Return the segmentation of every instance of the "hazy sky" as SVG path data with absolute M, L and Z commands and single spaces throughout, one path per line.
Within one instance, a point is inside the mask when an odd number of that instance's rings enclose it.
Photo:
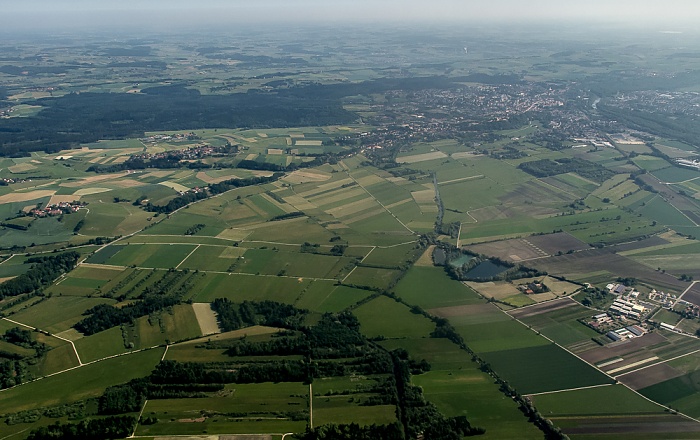
M 150 22 L 155 27 L 162 27 L 164 22 L 217 23 L 236 23 L 256 21 L 281 21 L 291 23 L 305 21 L 336 22 L 351 21 L 394 22 L 423 20 L 436 21 L 475 21 L 512 20 L 525 21 L 574 20 L 641 23 L 653 26 L 700 23 L 700 1 L 696 0 L 425 0 L 118 0 L 0 0 L 0 27 L 23 28 L 30 29 L 39 26 L 120 25 L 131 20 L 140 25 Z

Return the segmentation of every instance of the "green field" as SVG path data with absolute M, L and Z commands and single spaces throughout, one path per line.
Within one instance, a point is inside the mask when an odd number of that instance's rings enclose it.
M 546 417 L 565 416 L 591 416 L 595 415 L 604 416 L 631 414 L 643 414 L 664 413 L 664 408 L 641 397 L 622 385 L 612 385 L 586 389 L 532 396 L 533 403 Z
M 88 309 L 99 304 L 114 304 L 113 300 L 101 298 L 90 298 L 67 296 L 55 296 L 44 300 L 30 309 L 13 314 L 10 318 L 15 321 L 50 332 L 55 333 L 67 330 L 83 318 L 82 313 Z M 60 313 L 56 312 L 60 309 Z
M 156 416 L 160 421 L 154 425 L 139 425 L 137 435 L 203 434 L 228 433 L 255 433 L 264 432 L 268 433 L 301 431 L 305 428 L 306 420 L 294 421 L 278 414 L 290 412 L 308 413 L 308 398 L 309 386 L 298 383 L 283 383 L 243 384 L 226 385 L 226 390 L 221 397 L 209 397 L 197 399 L 197 407 L 193 409 L 191 399 L 166 399 L 152 400 L 147 403 L 144 413 Z M 194 422 L 190 421 L 203 416 L 203 420 Z
M 412 267 L 399 282 L 394 289 L 395 293 L 408 303 L 417 305 L 425 309 L 478 303 L 482 301 L 474 291 L 460 282 L 450 279 L 442 267 Z
M 380 296 L 362 305 L 353 311 L 361 323 L 361 332 L 368 337 L 383 336 L 387 338 L 405 338 L 428 337 L 435 327 L 434 323 L 421 315 L 413 313 L 408 307 L 386 296 Z
M 590 386 L 613 382 L 613 380 L 582 361 L 553 344 L 514 349 L 480 353 L 483 359 L 504 379 L 521 394 L 528 394 Z
M 154 349 L 115 358 L 88 365 L 63 373 L 23 385 L 0 393 L 0 414 L 4 414 L 36 408 L 73 402 L 91 397 L 97 397 L 109 386 L 124 383 L 134 378 L 147 376 L 159 361 L 163 353 L 164 349 Z

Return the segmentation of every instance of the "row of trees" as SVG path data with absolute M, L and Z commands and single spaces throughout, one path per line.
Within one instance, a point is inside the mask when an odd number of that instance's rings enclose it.
M 19 276 L 0 284 L 0 299 L 32 292 L 50 284 L 60 275 L 73 269 L 80 257 L 79 253 L 74 251 L 70 251 L 56 255 L 28 258 L 27 263 L 33 264 L 28 271 Z

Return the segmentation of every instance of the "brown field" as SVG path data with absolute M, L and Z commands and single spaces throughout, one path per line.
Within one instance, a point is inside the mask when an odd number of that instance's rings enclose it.
M 466 282 L 464 283 L 486 298 L 493 298 L 497 300 L 501 300 L 516 295 L 521 292 L 512 284 L 507 282 L 485 282 L 481 283 L 475 282 Z
M 435 316 L 446 318 L 454 317 L 479 315 L 485 313 L 493 313 L 494 307 L 490 304 L 471 304 L 473 305 L 452 306 L 448 307 L 436 308 L 428 310 L 429 313 Z
M 670 415 L 648 415 L 615 417 L 611 416 L 591 417 L 553 417 L 552 421 L 556 424 L 560 421 L 566 421 L 567 428 L 563 430 L 565 434 L 574 436 L 581 435 L 589 435 L 593 438 L 599 436 L 603 438 L 636 438 L 635 434 L 641 435 L 648 434 L 659 434 L 657 438 L 675 438 L 669 433 L 700 433 L 700 425 L 681 416 Z M 679 438 L 694 438 L 691 436 L 685 435 Z
M 530 261 L 528 265 L 540 270 L 558 274 L 571 279 L 576 279 L 585 274 L 601 271 L 606 271 L 611 273 L 613 279 L 617 277 L 632 277 L 643 280 L 657 289 L 677 293 L 684 291 L 688 284 L 679 280 L 670 274 L 665 274 L 626 257 L 613 253 L 613 249 L 594 249 L 568 254 L 538 259 Z
M 676 369 L 664 363 L 665 364 L 660 364 L 635 372 L 619 376 L 618 379 L 619 380 L 634 390 L 638 390 L 685 374 L 685 372 Z
M 532 244 L 551 256 L 559 251 L 566 252 L 570 250 L 579 250 L 590 249 L 589 245 L 565 232 L 528 237 L 527 240 Z
M 16 192 L 7 194 L 0 196 L 0 204 L 10 203 L 17 202 L 23 202 L 37 199 L 54 195 L 56 191 L 50 190 L 32 190 L 34 191 L 22 192 Z
M 579 356 L 591 364 L 596 364 L 612 358 L 619 357 L 625 358 L 627 356 L 643 350 L 647 347 L 657 344 L 668 342 L 666 338 L 658 333 L 649 333 L 643 336 L 617 343 L 609 344 L 605 346 L 596 348 L 579 353 Z M 610 369 L 617 367 L 617 364 L 611 364 Z M 646 352 L 646 357 L 649 357 L 650 352 Z M 619 366 L 624 365 L 621 362 Z
M 682 299 L 689 302 L 700 306 L 700 283 L 695 283 L 682 297 Z
M 509 218 L 511 214 L 510 210 L 506 209 L 496 206 L 491 206 L 487 207 L 481 208 L 469 211 L 468 214 L 475 220 L 479 222 L 485 222 L 490 220 L 505 219 Z
M 549 255 L 530 243 L 525 239 L 512 239 L 510 240 L 498 241 L 470 246 L 467 248 L 471 251 L 490 256 L 495 256 L 505 260 L 516 262 L 518 261 L 529 260 L 536 258 L 543 257 Z
M 53 195 L 49 201 L 48 204 L 56 204 L 64 202 L 69 203 L 73 201 L 79 201 L 80 199 L 80 195 Z
M 670 243 L 670 241 L 666 239 L 661 236 L 653 236 L 648 238 L 628 243 L 625 243 L 613 246 L 614 249 L 618 252 L 624 252 L 650 248 L 656 246 L 662 246 Z
M 552 312 L 552 311 L 574 306 L 579 304 L 569 298 L 562 298 L 564 299 L 555 300 L 528 307 L 524 309 L 509 312 L 510 315 L 518 319 L 520 319 L 538 315 L 544 313 Z

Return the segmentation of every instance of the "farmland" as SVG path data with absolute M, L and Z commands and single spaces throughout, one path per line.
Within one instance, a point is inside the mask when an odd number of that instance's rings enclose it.
M 8 35 L 0 62 L 0 416 L 0 439 L 25 439 L 37 428 L 121 415 L 133 417 L 134 436 L 147 438 L 261 436 L 318 435 L 331 424 L 365 431 L 370 438 L 441 438 L 438 429 L 452 429 L 449 439 L 474 434 L 487 438 L 694 438 L 700 431 L 700 282 L 700 185 L 698 172 L 676 161 L 700 155 L 695 76 L 700 64 L 682 33 L 672 42 L 598 32 L 537 40 L 517 29 L 463 30 L 310 29 L 296 23 L 293 30 L 232 28 L 230 36 L 182 35 L 74 39 L 68 34 L 53 42 Z M 638 314 L 608 308 L 618 298 L 645 310 Z

